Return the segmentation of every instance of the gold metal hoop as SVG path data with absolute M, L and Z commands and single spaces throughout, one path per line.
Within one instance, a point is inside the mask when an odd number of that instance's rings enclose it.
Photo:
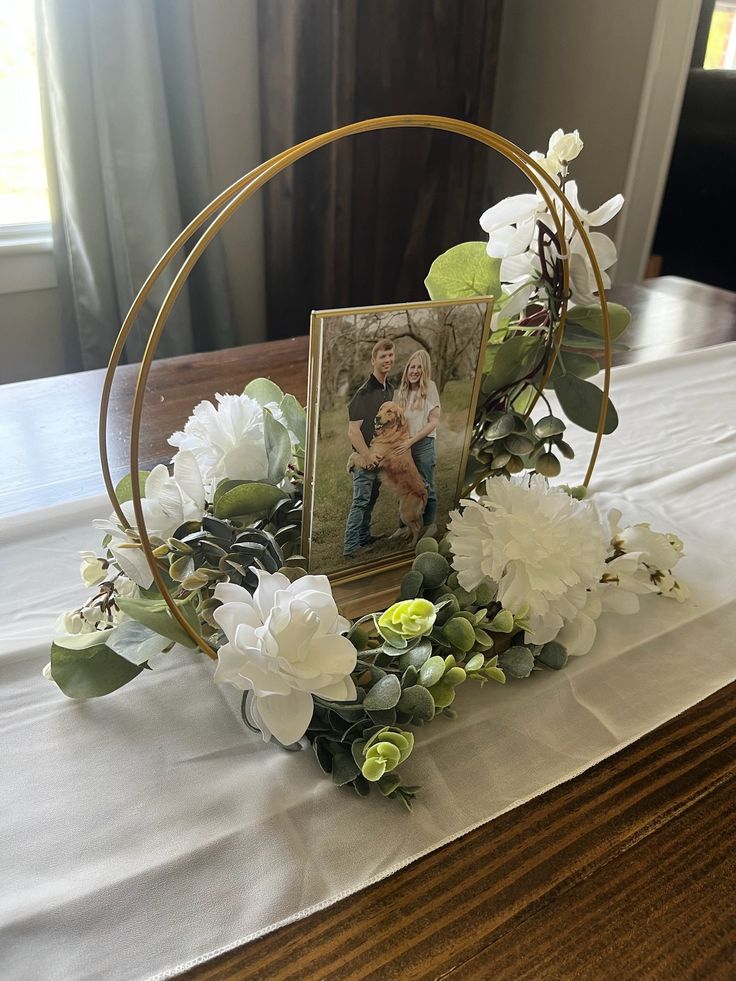
M 164 299 L 152 327 L 139 369 L 133 404 L 130 440 L 131 474 L 137 474 L 142 410 L 147 381 L 160 338 L 171 310 L 190 272 L 209 243 L 239 207 L 266 183 L 293 163 L 317 149 L 357 133 L 396 128 L 430 128 L 465 136 L 495 150 L 515 164 L 533 184 L 546 204 L 562 247 L 563 281 L 563 302 L 556 330 L 554 350 L 540 389 L 548 379 L 564 334 L 569 288 L 569 258 L 563 227 L 549 192 L 559 200 L 563 219 L 569 215 L 589 258 L 600 300 L 603 318 L 605 368 L 603 394 L 597 432 L 584 482 L 588 484 L 596 461 L 606 421 L 611 365 L 610 324 L 602 275 L 585 228 L 564 193 L 550 176 L 525 152 L 499 135 L 474 124 L 443 117 L 424 115 L 407 115 L 376 118 L 348 125 L 313 138 L 282 152 L 249 172 L 220 194 L 186 227 L 160 259 L 141 289 L 124 321 L 112 352 L 103 387 L 99 427 L 101 465 L 107 491 L 116 514 L 124 527 L 129 527 L 116 496 L 110 472 L 107 450 L 107 420 L 112 383 L 126 340 L 147 297 L 162 273 L 182 246 L 219 210 L 180 267 Z M 135 478 L 131 482 L 133 508 L 140 541 L 158 588 L 174 618 L 197 645 L 214 660 L 217 654 L 184 617 L 165 584 L 154 555 L 143 515 L 139 482 Z

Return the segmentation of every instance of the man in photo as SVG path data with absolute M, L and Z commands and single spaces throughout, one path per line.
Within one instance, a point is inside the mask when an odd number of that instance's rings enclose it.
M 369 465 L 365 468 L 354 466 L 351 472 L 353 481 L 353 497 L 346 525 L 343 551 L 345 559 L 350 559 L 375 541 L 371 533 L 371 522 L 373 509 L 378 498 L 380 486 L 378 471 L 379 457 L 369 448 L 375 434 L 375 417 L 381 405 L 393 399 L 393 389 L 387 378 L 395 363 L 395 349 L 393 341 L 384 338 L 375 344 L 371 353 L 372 373 L 355 394 L 348 405 L 348 435 L 353 447 Z

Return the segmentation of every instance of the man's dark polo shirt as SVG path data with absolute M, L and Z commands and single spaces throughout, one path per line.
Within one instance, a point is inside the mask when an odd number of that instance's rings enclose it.
M 367 380 L 357 391 L 350 402 L 348 407 L 349 421 L 355 421 L 362 420 L 361 431 L 365 442 L 369 447 L 375 433 L 374 426 L 374 420 L 380 406 L 385 402 L 393 400 L 393 389 L 388 379 L 383 387 L 372 373 Z

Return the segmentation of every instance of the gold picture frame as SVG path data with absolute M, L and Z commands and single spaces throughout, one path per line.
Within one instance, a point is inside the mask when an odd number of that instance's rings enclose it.
M 333 568 L 315 568 L 313 540 L 317 484 L 319 476 L 319 437 L 326 324 L 330 321 L 352 317 L 378 316 L 405 312 L 410 323 L 412 313 L 443 308 L 452 309 L 463 306 L 476 306 L 479 310 L 478 349 L 473 359 L 474 369 L 468 380 L 471 384 L 460 454 L 457 464 L 457 479 L 451 507 L 447 511 L 456 506 L 461 494 L 471 441 L 475 414 L 483 372 L 484 354 L 489 334 L 494 302 L 494 296 L 474 296 L 467 298 L 315 311 L 311 315 L 308 372 L 307 412 L 308 416 L 304 487 L 304 503 L 302 533 L 302 552 L 306 559 L 309 571 L 326 573 L 333 584 L 343 584 L 387 572 L 404 568 L 410 564 L 414 555 L 413 547 L 401 547 L 390 553 L 345 565 L 337 565 Z M 380 339 L 392 339 L 389 332 Z M 349 443 L 345 448 L 345 459 L 349 452 Z

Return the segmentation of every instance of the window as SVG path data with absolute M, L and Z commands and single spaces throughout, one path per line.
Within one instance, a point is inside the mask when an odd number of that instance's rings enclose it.
M 37 68 L 34 11 L 33 0 L 0 0 L 0 119 L 2 123 L 2 139 L 0 143 L 0 233 L 4 237 L 26 237 L 25 233 L 35 230 L 48 236 L 50 219 L 47 182 L 45 169 Z
M 736 70 L 736 0 L 716 0 L 708 35 L 705 57 L 703 67 L 707 69 L 715 69 Z

